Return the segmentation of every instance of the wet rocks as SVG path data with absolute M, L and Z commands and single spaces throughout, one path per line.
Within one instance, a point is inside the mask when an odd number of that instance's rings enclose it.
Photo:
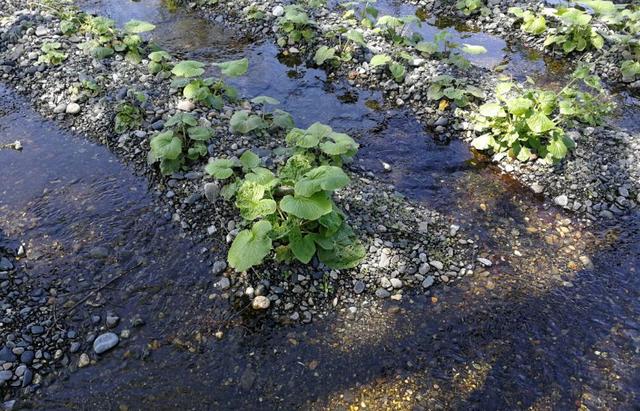
M 91 361 L 89 356 L 85 353 L 82 353 L 78 361 L 78 366 L 79 368 L 83 368 L 89 365 Z
M 569 201 L 567 196 L 565 195 L 561 195 L 554 198 L 554 203 L 557 205 L 561 207 L 565 207 L 567 206 Z
M 189 112 L 195 109 L 195 104 L 192 102 L 188 100 L 182 100 L 177 104 L 176 108 L 182 111 Z
M 265 310 L 269 308 L 271 303 L 269 299 L 265 296 L 256 296 L 252 301 L 252 308 L 255 310 Z
M 119 338 L 116 334 L 111 332 L 107 332 L 98 336 L 93 343 L 93 349 L 96 354 L 101 354 L 106 352 L 110 350 L 116 346 L 119 342 Z
M 214 285 L 216 289 L 222 290 L 228 290 L 231 284 L 229 278 L 225 277 L 220 277 L 216 282 Z M 214 271 L 217 271 L 222 272 L 225 268 L 221 268 L 221 264 L 220 264 L 216 267 L 214 263 Z M 226 263 L 222 262 L 225 266 L 226 268 Z
M 206 183 L 204 186 L 204 193 L 207 200 L 213 203 L 218 199 L 220 191 L 220 186 L 216 183 Z
M 76 114 L 80 113 L 81 109 L 80 105 L 76 103 L 69 103 L 65 108 L 65 112 L 68 114 Z
M 385 289 L 383 288 L 378 288 L 375 292 L 376 297 L 383 299 L 386 298 L 390 297 L 391 293 Z
M 433 276 L 428 276 L 422 281 L 421 286 L 426 289 L 430 287 L 434 284 L 435 280 Z
M 285 11 L 283 6 L 279 5 L 277 5 L 272 9 L 271 14 L 275 17 L 279 17 L 283 15 Z

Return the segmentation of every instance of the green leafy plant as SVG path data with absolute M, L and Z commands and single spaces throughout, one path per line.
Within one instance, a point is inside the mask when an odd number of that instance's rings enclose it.
M 396 61 L 392 58 L 386 54 L 377 54 L 372 57 L 369 63 L 371 67 L 377 67 L 386 66 L 394 79 L 398 82 L 402 82 L 404 80 L 406 73 L 406 69 L 404 65 Z
M 149 54 L 148 57 L 149 58 L 148 69 L 151 74 L 157 74 L 161 72 L 169 72 L 173 69 L 173 65 L 170 63 L 172 58 L 168 52 L 160 50 L 161 51 L 155 51 Z
M 347 8 L 347 10 L 342 17 L 343 20 L 353 20 L 359 23 L 362 27 L 370 29 L 373 28 L 380 12 L 372 5 L 376 3 L 376 0 L 366 0 L 364 1 L 355 1 L 340 3 L 340 7 Z
M 521 161 L 526 161 L 539 156 L 549 162 L 555 162 L 564 158 L 570 150 L 575 147 L 575 142 L 565 134 L 564 128 L 572 125 L 574 121 L 586 122 L 594 125 L 600 123 L 613 106 L 601 102 L 599 96 L 594 96 L 587 92 L 581 91 L 572 86 L 580 81 L 587 87 L 602 91 L 598 77 L 589 74 L 590 68 L 582 66 L 576 70 L 571 81 L 559 93 L 532 88 L 525 88 L 512 82 L 499 83 L 496 90 L 497 101 L 487 103 L 479 107 L 476 119 L 476 130 L 483 133 L 472 141 L 472 145 L 479 150 L 490 149 L 496 153 L 505 153 Z
M 337 67 L 342 62 L 346 62 L 351 61 L 355 52 L 361 48 L 367 46 L 363 35 L 360 31 L 353 29 L 348 30 L 344 29 L 340 29 L 335 32 L 329 32 L 324 36 L 330 40 L 334 40 L 337 44 L 333 46 L 321 45 L 316 51 L 314 57 L 314 62 L 319 66 L 326 64 L 330 64 Z
M 355 267 L 365 255 L 365 250 L 346 221 L 346 216 L 337 207 L 331 198 L 334 191 L 348 186 L 350 179 L 341 168 L 342 162 L 356 154 L 358 146 L 348 135 L 334 132 L 329 126 L 316 123 L 305 130 L 292 129 L 287 136 L 290 155 L 285 164 L 275 173 L 261 166 L 260 157 L 248 150 L 238 159 L 217 159 L 210 161 L 205 170 L 216 179 L 230 181 L 222 189 L 223 197 L 229 200 L 236 198 L 234 203 L 243 219 L 253 224 L 251 228 L 240 231 L 232 243 L 228 256 L 229 265 L 238 271 L 245 271 L 254 266 L 261 264 L 268 255 L 274 253 L 277 261 L 297 260 L 307 265 L 315 255 L 328 267 L 338 269 Z
M 264 11 L 259 8 L 254 4 L 248 6 L 243 9 L 243 11 L 249 20 L 253 20 L 260 21 L 265 19 L 267 15 Z
M 421 41 L 412 46 L 423 55 L 434 57 L 452 64 L 461 69 L 468 69 L 471 65 L 470 61 L 463 54 L 477 55 L 485 53 L 488 51 L 482 46 L 467 44 L 462 44 L 455 42 L 449 40 L 450 34 L 447 30 L 442 30 L 435 35 L 432 41 Z
M 84 79 L 79 82 L 73 83 L 70 87 L 70 93 L 80 99 L 84 98 L 95 97 L 102 93 L 103 89 L 96 81 L 89 79 Z
M 278 18 L 276 22 L 279 31 L 282 35 L 278 37 L 277 41 L 279 46 L 291 45 L 303 42 L 309 42 L 315 37 L 315 21 L 311 20 L 309 16 L 300 5 L 289 5 L 284 7 L 285 11 L 284 15 Z
M 473 98 L 481 99 L 485 97 L 484 92 L 477 87 L 466 84 L 460 80 L 448 75 L 440 75 L 433 78 L 427 92 L 427 99 L 433 101 L 437 101 L 441 102 L 444 99 L 454 102 L 459 107 L 466 107 Z M 439 104 L 446 106 L 448 104 Z
M 566 55 L 575 51 L 581 52 L 590 48 L 601 49 L 604 44 L 604 38 L 593 29 L 591 24 L 592 16 L 581 10 L 574 8 L 558 8 L 555 15 L 561 23 L 554 33 L 548 35 L 544 42 L 544 46 L 548 47 L 556 45 L 562 49 Z
M 177 78 L 172 81 L 171 86 L 175 88 L 183 88 L 183 96 L 188 99 L 216 109 L 222 109 L 224 102 L 224 97 L 231 101 L 236 101 L 238 93 L 235 88 L 225 83 L 222 78 L 199 78 L 205 71 L 203 63 L 197 61 L 187 60 L 179 63 L 174 66 L 171 72 Z M 244 75 L 248 69 L 248 60 L 245 58 L 242 59 L 213 64 L 220 68 L 221 72 L 224 76 L 233 77 Z
M 208 151 L 207 146 L 207 142 L 213 138 L 213 132 L 212 128 L 200 126 L 197 119 L 189 113 L 178 113 L 169 118 L 164 126 L 164 130 L 153 137 L 150 141 L 150 150 L 148 156 L 148 160 L 150 164 L 159 162 L 160 170 L 164 175 L 169 175 L 180 170 L 184 164 L 186 160 L 194 161 L 207 155 Z
M 146 101 L 146 97 L 142 93 L 132 90 L 128 90 L 127 93 L 126 100 L 119 102 L 116 107 L 115 113 L 114 129 L 116 133 L 121 134 L 127 131 L 138 129 L 142 125 L 143 117 L 143 109 L 139 106 Z
M 81 28 L 85 23 L 87 16 L 85 13 L 81 12 L 76 8 L 70 7 L 64 7 L 57 15 L 60 20 L 60 30 L 63 34 L 68 36 L 79 32 Z
M 44 54 L 40 55 L 38 59 L 38 63 L 45 63 L 49 65 L 57 65 L 62 63 L 68 56 L 63 52 L 61 50 L 62 45 L 58 42 L 48 42 L 41 45 L 41 50 Z
M 521 27 L 522 31 L 535 35 L 539 35 L 545 32 L 547 28 L 546 22 L 546 18 L 540 14 L 536 14 L 526 9 L 526 11 L 519 7 L 509 7 L 509 13 L 513 14 L 518 18 L 523 20 Z
M 640 78 L 640 62 L 631 60 L 626 60 L 621 63 L 620 69 L 622 76 L 622 80 L 625 82 L 632 82 L 639 78 Z
M 488 14 L 489 10 L 486 6 L 483 0 L 458 0 L 456 3 L 456 8 L 460 11 L 466 16 L 469 16 L 473 14 L 480 13 L 484 15 Z
M 87 32 L 93 35 L 93 39 L 83 45 L 84 49 L 96 58 L 101 59 L 111 56 L 117 52 L 125 53 L 125 59 L 138 64 L 141 60 L 142 47 L 143 41 L 140 34 L 155 29 L 153 24 L 137 20 L 131 20 L 124 25 L 124 29 L 122 33 L 115 28 L 115 21 L 101 16 L 95 17 L 90 16 L 86 19 L 82 29 Z
M 408 30 L 411 24 L 414 24 L 420 26 L 421 22 L 417 16 L 413 15 L 398 17 L 387 15 L 385 15 L 378 18 L 376 26 L 383 36 L 393 43 L 399 45 L 410 45 L 422 40 L 421 36 L 417 33 L 413 33 L 410 37 L 408 34 Z

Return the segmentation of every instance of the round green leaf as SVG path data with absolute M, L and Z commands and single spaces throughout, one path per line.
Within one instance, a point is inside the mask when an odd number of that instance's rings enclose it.
M 270 223 L 266 221 L 259 221 L 254 224 L 251 230 L 243 230 L 237 235 L 232 244 L 228 254 L 228 261 L 230 266 L 239 272 L 243 272 L 253 266 L 261 264 L 264 259 L 270 252 L 272 248 L 272 240 L 266 235 L 271 231 L 272 227 Z
M 204 68 L 205 64 L 197 61 L 190 60 L 186 60 L 179 63 L 175 65 L 171 72 L 178 77 L 186 77 L 184 78 L 192 77 L 196 77 L 201 75 L 205 72 Z
M 280 202 L 280 208 L 287 213 L 306 220 L 316 220 L 326 214 L 330 213 L 333 207 L 330 199 L 324 192 L 319 192 L 310 197 L 295 196 L 287 195 Z
M 182 142 L 179 137 L 175 136 L 172 131 L 166 131 L 159 134 L 152 138 L 150 142 L 151 149 L 156 157 L 160 159 L 165 159 L 174 160 L 178 158 L 182 152 Z
M 308 197 L 320 191 L 333 191 L 344 187 L 349 184 L 350 180 L 349 178 L 340 167 L 324 165 L 315 168 L 306 173 L 295 185 L 295 193 L 297 196 Z

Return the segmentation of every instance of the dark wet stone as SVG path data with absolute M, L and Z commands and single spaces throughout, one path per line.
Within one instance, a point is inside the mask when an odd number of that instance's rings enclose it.
M 35 356 L 34 352 L 32 351 L 24 351 L 20 357 L 20 361 L 25 364 L 31 364 Z
M 13 269 L 14 267 L 13 263 L 8 259 L 6 257 L 2 257 L 1 259 L 0 257 L 0 271 L 9 271 Z
M 4 346 L 0 351 L 0 361 L 10 362 L 14 362 L 17 358 L 15 354 L 6 346 Z
M 36 326 L 32 326 L 30 330 L 33 335 L 40 335 L 44 333 L 44 327 L 43 327 L 39 325 L 34 325 Z
M 33 377 L 33 372 L 28 368 L 27 368 L 23 376 L 23 380 L 22 387 L 26 387 L 32 383 Z
M 109 333 L 102 334 L 96 338 L 93 344 L 94 351 L 98 354 L 101 354 L 115 347 L 119 342 L 119 337 L 114 333 L 109 332 Z

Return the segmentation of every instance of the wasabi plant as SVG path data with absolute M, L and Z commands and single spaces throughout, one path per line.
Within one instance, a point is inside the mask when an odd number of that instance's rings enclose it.
M 316 123 L 305 130 L 293 128 L 286 137 L 290 155 L 285 164 L 276 173 L 262 166 L 261 159 L 251 151 L 244 152 L 240 158 L 212 159 L 205 170 L 216 179 L 227 182 L 220 192 L 227 201 L 235 199 L 234 204 L 242 217 L 251 227 L 238 232 L 229 250 L 228 257 L 229 265 L 237 271 L 242 272 L 260 264 L 272 253 L 279 262 L 296 260 L 307 265 L 315 255 L 329 268 L 344 269 L 354 267 L 364 258 L 365 250 L 346 221 L 346 216 L 333 202 L 332 195 L 336 190 L 346 187 L 351 180 L 341 168 L 343 161 L 352 158 L 359 146 L 348 135 L 334 132 L 329 126 Z
M 230 127 L 233 132 L 237 134 L 259 133 L 270 129 L 279 129 L 288 131 L 294 127 L 293 117 L 288 113 L 281 110 L 275 110 L 269 114 L 264 109 L 256 115 L 249 110 L 240 110 L 235 112 L 230 119 Z M 250 101 L 263 107 L 269 105 L 276 105 L 280 102 L 273 98 L 266 96 L 257 96 Z
M 422 54 L 426 56 L 434 57 L 453 65 L 461 69 L 467 69 L 471 66 L 471 62 L 463 54 L 476 55 L 488 52 L 483 46 L 473 45 L 464 43 L 460 44 L 449 40 L 450 34 L 447 30 L 442 30 L 435 35 L 432 41 L 421 41 L 412 46 Z
M 41 45 L 41 50 L 44 54 L 40 55 L 38 59 L 38 63 L 44 63 L 50 65 L 57 65 L 62 63 L 68 56 L 63 52 L 61 50 L 62 45 L 58 42 L 48 42 Z
M 163 131 L 155 135 L 150 141 L 150 150 L 148 154 L 148 160 L 149 164 L 159 163 L 160 170 L 163 175 L 169 175 L 178 171 L 183 167 L 184 163 L 188 160 L 194 161 L 208 154 L 207 144 L 214 136 L 212 128 L 200 126 L 197 119 L 189 113 L 178 113 L 169 118 L 165 124 Z
M 499 83 L 496 90 L 497 101 L 484 104 L 480 106 L 475 120 L 476 130 L 483 133 L 472 141 L 472 145 L 479 150 L 491 150 L 496 153 L 505 153 L 521 161 L 526 161 L 539 157 L 551 163 L 561 160 L 575 147 L 575 142 L 565 134 L 564 128 L 572 126 L 575 121 L 596 125 L 601 123 L 606 115 L 611 112 L 612 105 L 601 101 L 602 96 L 578 90 L 574 85 L 579 82 L 591 89 L 602 92 L 599 77 L 590 74 L 590 67 L 582 66 L 573 73 L 571 81 L 558 93 L 534 88 L 527 88 L 512 82 Z M 532 80 L 528 79 L 528 84 L 533 84 Z
M 139 92 L 132 90 L 128 90 L 126 100 L 122 101 L 117 104 L 115 112 L 114 130 L 117 134 L 121 134 L 127 131 L 138 129 L 142 124 L 143 118 L 143 109 L 139 106 L 146 101 L 146 96 Z
M 380 12 L 373 5 L 377 0 L 366 0 L 364 1 L 355 1 L 340 3 L 340 7 L 347 8 L 347 10 L 342 17 L 343 20 L 353 20 L 360 24 L 363 27 L 369 29 L 373 28 Z
M 591 25 L 592 16 L 581 10 L 574 8 L 561 8 L 557 10 L 555 15 L 561 23 L 554 33 L 548 35 L 543 43 L 545 47 L 557 46 L 561 48 L 566 55 L 574 51 L 582 52 L 591 48 L 600 49 L 604 46 L 604 38 L 596 32 Z
M 440 102 L 438 106 L 442 108 L 449 105 L 449 102 L 454 102 L 457 107 L 466 107 L 473 98 L 483 99 L 485 96 L 483 91 L 477 87 L 471 85 L 467 85 L 460 80 L 448 75 L 440 75 L 433 78 L 427 92 L 427 100 Z M 441 102 L 445 99 L 446 103 Z
M 171 63 L 172 57 L 168 52 L 160 50 L 161 51 L 155 51 L 149 54 L 148 57 L 149 58 L 148 69 L 151 74 L 157 74 L 163 72 L 169 72 L 173 69 L 173 65 Z
M 333 36 L 338 44 L 334 46 L 329 46 L 323 45 L 318 48 L 314 56 L 314 62 L 319 66 L 326 64 L 330 64 L 337 67 L 342 62 L 346 62 L 351 61 L 355 52 L 363 47 L 367 47 L 363 34 L 359 31 L 354 29 L 349 30 L 343 30 L 336 33 L 329 33 L 326 37 L 332 38 Z
M 458 0 L 456 3 L 456 8 L 460 11 L 466 16 L 469 16 L 477 13 L 481 13 L 484 15 L 488 14 L 489 10 L 486 6 L 483 0 Z
M 640 61 L 626 60 L 622 62 L 620 69 L 622 76 L 622 80 L 625 82 L 632 82 L 639 78 L 640 78 Z
M 394 60 L 393 58 L 386 54 L 377 54 L 372 57 L 369 63 L 371 67 L 377 67 L 386 66 L 391 74 L 395 81 L 400 83 L 404 80 L 406 73 L 406 69 L 404 65 Z
M 69 36 L 76 33 L 80 31 L 81 27 L 85 24 L 87 18 L 87 14 L 81 12 L 76 8 L 68 7 L 64 7 L 57 15 L 60 20 L 60 30 L 64 35 Z
M 547 28 L 546 19 L 543 15 L 534 13 L 528 10 L 524 10 L 519 7 L 509 7 L 509 13 L 515 15 L 518 19 L 522 19 L 522 23 L 520 27 L 522 31 L 532 34 L 536 35 L 540 35 L 545 32 Z
M 177 63 L 170 72 L 176 77 L 170 85 L 175 88 L 183 88 L 183 96 L 188 99 L 216 109 L 221 109 L 224 104 L 224 98 L 230 101 L 236 101 L 238 93 L 236 89 L 225 83 L 222 78 L 204 78 L 199 77 L 205 72 L 205 64 L 197 61 L 188 60 Z M 219 63 L 213 65 L 219 67 L 223 76 L 230 77 L 237 77 L 245 74 L 248 69 L 248 60 L 244 57 L 243 59 L 230 61 Z
M 291 45 L 301 43 L 309 43 L 315 36 L 315 21 L 311 20 L 309 16 L 300 5 L 289 5 L 284 7 L 285 11 L 284 15 L 278 18 L 276 22 L 278 30 L 281 34 L 276 41 L 281 48 L 288 44 Z
M 95 17 L 89 16 L 82 27 L 84 31 L 92 34 L 93 39 L 81 46 L 96 58 L 100 59 L 108 57 L 113 55 L 117 52 L 125 53 L 125 59 L 138 64 L 141 60 L 141 48 L 143 41 L 140 34 L 155 29 L 153 24 L 137 20 L 132 20 L 125 24 L 123 33 L 120 33 L 115 27 L 115 21 L 104 17 Z
M 103 89 L 96 81 L 89 79 L 84 79 L 79 82 L 74 83 L 70 86 L 70 90 L 71 94 L 80 98 L 86 98 L 95 97 L 102 93 Z
M 400 17 L 386 15 L 381 17 L 376 21 L 376 26 L 386 39 L 397 45 L 411 45 L 423 39 L 418 33 L 413 33 L 410 37 L 408 34 L 408 30 L 411 24 L 421 25 L 421 22 L 417 16 L 411 15 Z

